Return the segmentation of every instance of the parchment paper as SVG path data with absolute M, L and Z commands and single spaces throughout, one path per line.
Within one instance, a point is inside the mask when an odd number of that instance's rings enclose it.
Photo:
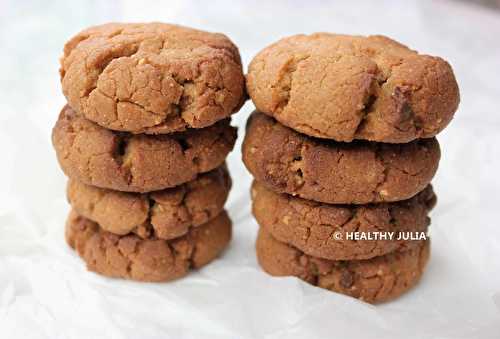
M 500 273 L 499 174 L 500 114 L 498 102 L 500 95 L 500 13 L 459 2 L 414 2 L 388 1 L 339 3 L 316 1 L 261 2 L 175 1 L 152 3 L 137 1 L 61 1 L 48 2 L 0 1 L 0 338 L 333 338 L 500 338 Z M 442 159 L 434 184 L 439 202 L 431 216 L 432 256 L 427 272 L 418 287 L 394 302 L 373 306 L 310 286 L 294 278 L 272 278 L 261 271 L 256 263 L 254 244 L 257 227 L 250 213 L 249 187 L 251 179 L 241 163 L 240 143 L 228 159 L 234 185 L 227 207 L 234 223 L 234 239 L 230 247 L 219 260 L 184 279 L 169 284 L 144 284 L 104 278 L 86 271 L 83 263 L 65 244 L 63 236 L 64 221 L 69 208 L 65 200 L 65 179 L 57 164 L 50 142 L 50 130 L 64 101 L 58 79 L 58 61 L 64 41 L 87 25 L 113 21 L 166 21 L 226 33 L 239 45 L 245 64 L 262 48 L 281 37 L 301 32 L 328 31 L 355 34 L 387 34 L 422 52 L 442 56 L 452 64 L 461 87 L 462 103 L 454 121 L 439 137 L 442 149 Z M 234 118 L 242 140 L 244 122 L 253 108 L 250 102 Z

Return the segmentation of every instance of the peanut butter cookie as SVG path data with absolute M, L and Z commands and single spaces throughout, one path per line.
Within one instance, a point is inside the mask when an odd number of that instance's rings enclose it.
M 223 164 L 227 155 L 233 148 L 236 137 L 236 129 L 230 126 L 228 118 L 204 129 L 196 129 L 165 135 L 136 135 L 108 130 L 76 114 L 69 106 L 65 105 L 53 130 L 52 139 L 60 165 L 68 177 L 89 185 L 121 191 L 134 192 L 146 192 L 165 189 L 193 180 L 198 174 L 210 171 Z
M 429 184 L 437 169 L 440 157 L 439 144 L 435 138 L 418 140 L 405 144 L 386 144 L 361 141 L 342 143 L 308 137 L 282 125 L 275 120 L 261 113 L 254 113 L 249 119 L 242 150 L 244 163 L 255 179 L 276 192 L 296 195 L 302 198 L 333 204 L 363 204 L 375 202 L 388 202 L 408 199 L 424 189 Z
M 124 235 L 132 232 L 143 238 L 155 237 L 168 240 L 179 237 L 187 233 L 190 228 L 204 224 L 216 216 L 222 211 L 230 190 L 231 182 L 226 166 L 222 166 L 210 172 L 199 175 L 196 179 L 181 185 L 163 190 L 143 194 L 117 191 L 95 187 L 81 183 L 75 180 L 69 180 L 67 190 L 68 199 L 73 208 L 78 214 L 95 222 L 104 230 L 119 235 Z
M 285 125 L 311 136 L 347 142 L 358 139 L 390 143 L 405 143 L 415 139 L 433 137 L 448 125 L 457 109 L 460 100 L 458 86 L 452 69 L 446 61 L 438 57 L 422 55 L 395 41 L 383 36 L 353 36 L 324 33 L 297 35 L 282 39 L 261 51 L 251 62 L 247 77 L 247 90 L 257 109 L 272 116 Z
M 121 236 L 104 231 L 95 223 L 83 217 L 72 211 L 66 225 L 66 241 L 79 255 L 86 262 L 88 270 L 110 277 L 152 282 L 168 281 L 185 276 L 190 270 L 199 268 L 207 264 L 218 256 L 227 246 L 231 238 L 231 222 L 226 213 L 223 212 L 207 223 L 201 226 L 193 228 L 184 236 L 168 241 L 155 238 L 143 239 L 133 234 Z
M 108 129 L 138 133 L 169 133 L 190 128 L 202 128 L 228 117 L 239 109 L 245 100 L 245 87 L 240 56 L 237 48 L 224 34 L 210 33 L 179 26 L 159 23 L 111 23 L 89 28 L 81 32 L 66 43 L 60 69 L 62 88 L 70 106 L 80 115 Z
M 316 258 L 305 254 L 298 249 L 274 239 L 265 229 L 260 228 L 256 244 L 257 256 L 260 265 L 266 272 L 274 276 L 295 276 L 315 286 L 351 296 L 370 303 L 377 303 L 387 301 L 399 296 L 417 284 L 423 273 L 430 254 L 430 240 L 425 241 L 406 251 L 398 251 L 370 259 L 364 260 L 342 261 L 334 261 Z
M 362 205 L 334 205 L 314 202 L 284 194 L 275 193 L 254 181 L 252 188 L 252 211 L 260 226 L 272 235 L 277 240 L 291 245 L 311 256 L 332 260 L 352 260 L 367 259 L 393 252 L 397 250 L 402 251 L 418 245 L 421 240 L 416 240 L 399 237 L 403 234 L 410 234 L 415 238 L 421 234 L 425 234 L 430 223 L 428 213 L 435 205 L 436 197 L 430 185 L 411 199 L 397 202 Z M 361 240 L 352 238 L 356 232 L 370 238 Z M 385 238 L 377 237 L 382 233 Z

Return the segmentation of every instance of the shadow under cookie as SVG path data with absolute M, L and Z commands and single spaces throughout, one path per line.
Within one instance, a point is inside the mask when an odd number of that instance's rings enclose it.
M 339 293 L 348 295 L 370 303 L 377 303 L 387 301 L 396 298 L 417 284 L 423 273 L 430 254 L 430 241 L 427 240 L 406 251 L 398 251 L 370 259 L 364 260 L 342 261 L 333 261 L 309 256 L 294 247 L 278 241 L 271 236 L 264 228 L 260 228 L 256 244 L 258 262 L 267 273 L 274 276 L 295 276 L 313 285 Z
M 262 113 L 254 112 L 248 120 L 245 138 L 242 147 L 243 161 L 250 172 L 259 182 L 276 192 L 296 195 L 302 198 L 331 204 L 363 204 L 375 202 L 388 202 L 408 199 L 424 189 L 430 182 L 437 170 L 440 157 L 439 145 L 436 139 L 421 139 L 405 144 L 385 144 L 360 141 L 345 143 L 316 139 L 296 132 Z
M 184 236 L 171 240 L 163 240 L 155 238 L 143 239 L 133 234 L 121 236 L 104 231 L 99 225 L 71 211 L 66 224 L 66 241 L 80 256 L 86 263 L 89 270 L 109 277 L 120 278 L 149 282 L 159 282 L 173 280 L 184 276 L 192 269 L 197 269 L 207 264 L 221 254 L 228 244 L 231 238 L 231 222 L 226 212 L 224 211 L 204 225 L 192 229 Z

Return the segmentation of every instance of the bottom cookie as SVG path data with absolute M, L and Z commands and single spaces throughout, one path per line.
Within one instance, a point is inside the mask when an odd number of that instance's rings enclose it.
M 427 240 L 406 251 L 398 251 L 370 259 L 349 261 L 335 261 L 322 259 L 306 255 L 298 249 L 276 240 L 265 229 L 260 228 L 256 244 L 257 257 L 260 265 L 266 272 L 274 276 L 295 276 L 316 286 L 351 296 L 370 303 L 378 303 L 398 297 L 416 284 L 422 275 L 430 254 L 430 241 Z
M 88 270 L 110 277 L 129 279 L 133 280 L 151 282 L 169 281 L 185 276 L 190 270 L 199 268 L 207 264 L 218 256 L 227 246 L 231 238 L 231 222 L 225 211 L 205 224 L 192 229 L 184 236 L 171 240 L 163 240 L 154 238 L 144 239 L 134 234 L 120 236 L 102 230 L 99 225 L 90 220 L 83 217 L 72 211 L 69 216 L 66 225 L 66 241 L 82 258 L 86 262 Z

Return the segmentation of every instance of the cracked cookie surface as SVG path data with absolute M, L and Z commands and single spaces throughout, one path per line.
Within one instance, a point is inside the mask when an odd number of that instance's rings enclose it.
M 383 36 L 353 36 L 317 33 L 310 35 L 297 35 L 282 39 L 262 50 L 250 63 L 247 78 L 247 90 L 257 109 L 276 118 L 280 122 L 298 131 L 311 136 L 347 142 L 358 139 L 390 143 L 405 143 L 418 138 L 426 138 L 434 136 L 447 126 L 457 109 L 460 100 L 458 86 L 450 65 L 441 58 L 420 54 L 395 41 Z
M 275 193 L 254 181 L 252 188 L 252 211 L 260 226 L 265 229 L 277 240 L 291 245 L 311 256 L 332 260 L 351 260 L 368 259 L 395 251 L 403 251 L 419 245 L 420 240 L 396 240 L 401 232 L 426 232 L 430 221 L 428 213 L 434 206 L 436 202 L 436 197 L 430 185 L 411 199 L 399 202 L 361 205 L 335 205 L 315 202 L 283 194 Z M 347 234 L 356 232 L 369 233 L 383 232 L 387 234 L 392 231 L 395 239 L 360 240 L 348 239 Z
M 310 256 L 291 246 L 276 240 L 264 229 L 260 228 L 256 243 L 257 256 L 260 266 L 269 274 L 275 276 L 295 276 L 313 285 L 339 293 L 345 294 L 369 303 L 379 303 L 396 298 L 417 284 L 423 273 L 430 254 L 430 241 L 427 240 L 406 251 L 397 251 L 381 256 L 366 260 L 336 261 L 322 259 Z
M 127 24 L 119 23 L 110 23 L 89 28 L 79 33 L 66 43 L 60 69 L 62 88 L 70 106 L 79 114 L 109 129 L 139 133 L 163 134 L 193 128 L 207 127 L 237 111 L 245 101 L 245 83 L 240 56 L 237 48 L 224 34 L 204 32 L 180 26 L 158 23 Z
M 207 172 L 223 164 L 227 155 L 233 148 L 236 138 L 236 129 L 230 126 L 229 119 L 222 120 L 211 126 L 201 129 L 196 129 L 165 135 L 136 135 L 108 130 L 78 115 L 67 105 L 63 109 L 53 130 L 52 139 L 60 165 L 67 176 L 89 185 L 121 191 L 134 192 L 146 192 L 160 190 L 194 180 L 199 173 Z
M 150 282 L 169 281 L 183 277 L 192 269 L 197 269 L 207 264 L 221 254 L 228 244 L 231 238 L 231 222 L 225 211 L 207 223 L 191 229 L 185 236 L 171 240 L 163 240 L 154 238 L 144 239 L 132 234 L 121 236 L 102 230 L 99 225 L 83 217 L 72 210 L 66 224 L 66 241 L 79 255 L 86 262 L 88 270 L 110 277 Z
M 254 112 L 248 120 L 246 133 L 242 148 L 243 160 L 247 168 L 257 180 L 275 192 L 296 195 L 305 199 L 334 204 L 363 204 L 375 202 L 407 200 L 424 189 L 429 184 L 437 169 L 440 157 L 439 144 L 435 138 L 418 140 L 405 144 L 386 144 L 361 141 L 345 143 L 313 138 L 300 134 L 262 113 Z
M 143 194 L 117 191 L 99 188 L 81 183 L 75 180 L 68 180 L 67 197 L 72 207 L 78 214 L 95 222 L 104 230 L 119 235 L 124 235 L 132 232 L 142 238 L 148 238 L 152 236 L 161 239 L 172 239 L 182 236 L 188 232 L 190 228 L 202 225 L 215 217 L 222 211 L 230 190 L 231 180 L 225 165 L 207 173 L 201 174 L 194 180 L 172 188 Z

